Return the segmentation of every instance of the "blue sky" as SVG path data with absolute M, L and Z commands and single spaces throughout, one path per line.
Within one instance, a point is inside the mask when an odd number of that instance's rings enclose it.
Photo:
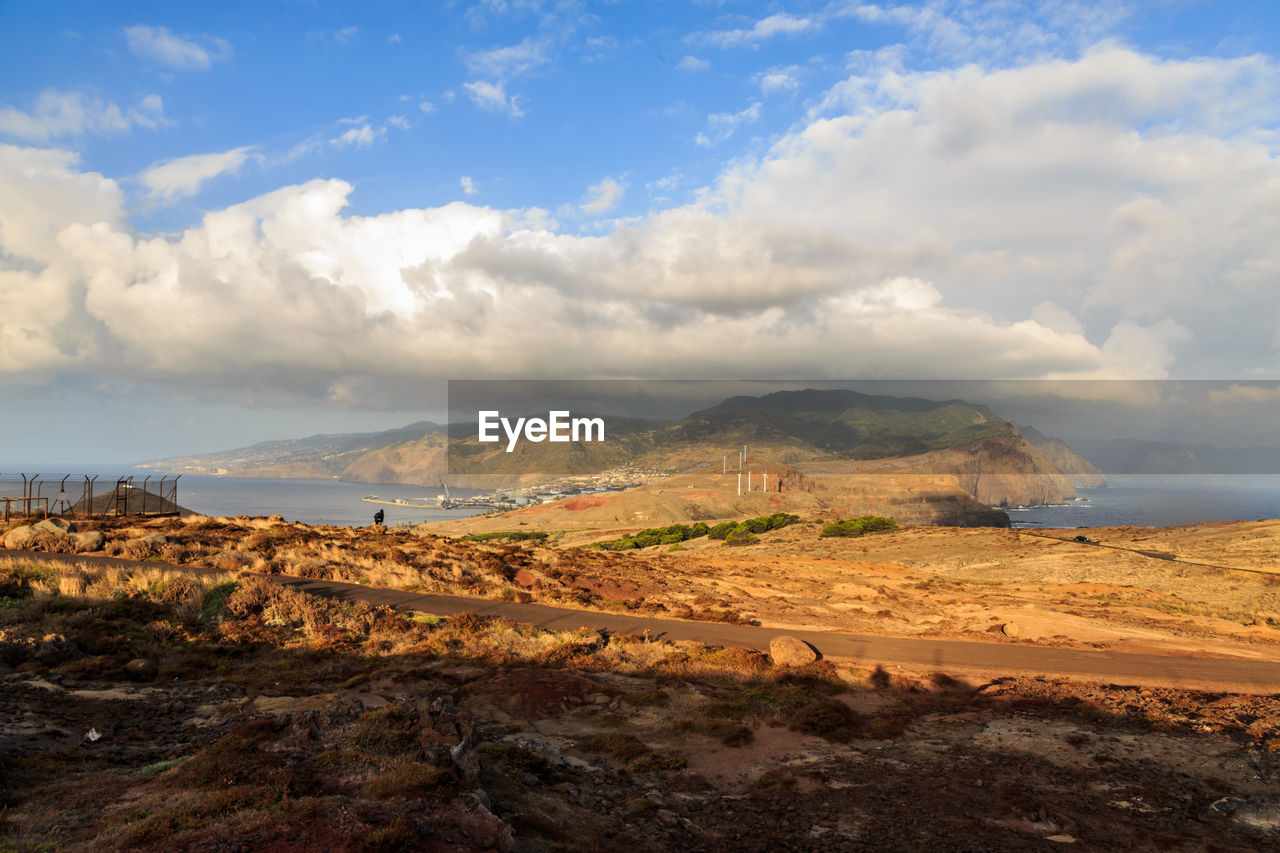
M 1280 13 L 1273 2 L 1225 2 L 595 3 L 498 0 L 483 3 L 241 4 L 3 3 L 0 18 L 0 393 L 53 426 L 38 435 L 7 425 L 0 437 L 34 459 L 136 459 L 330 430 L 377 428 L 441 413 L 442 380 L 475 376 L 1160 377 L 1274 378 L 1280 370 L 1278 116 Z M 94 441 L 68 425 L 89 409 L 103 425 Z

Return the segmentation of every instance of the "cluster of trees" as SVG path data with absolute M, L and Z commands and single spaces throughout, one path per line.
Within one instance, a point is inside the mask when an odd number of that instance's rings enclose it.
M 726 545 L 745 545 L 760 541 L 755 534 L 784 527 L 800 521 L 800 516 L 782 512 L 737 522 L 724 522 L 711 527 L 701 521 L 691 525 L 674 524 L 659 528 L 649 528 L 611 542 L 599 543 L 598 548 L 617 551 L 649 547 L 655 545 L 675 545 L 685 541 L 705 536 L 717 540 L 723 540 Z
M 839 520 L 828 525 L 821 531 L 820 538 L 835 537 L 858 537 L 870 532 L 898 529 L 895 519 L 871 515 L 866 515 L 855 519 Z
M 650 528 L 642 530 L 630 536 L 609 542 L 601 543 L 597 546 L 603 549 L 617 551 L 648 547 L 654 545 L 674 545 L 690 539 L 700 538 L 709 534 L 710 529 L 705 522 L 697 522 L 691 525 L 674 524 L 659 528 Z
M 723 539 L 726 546 L 740 546 L 754 544 L 760 541 L 756 534 L 788 526 L 802 520 L 797 515 L 781 512 L 770 515 L 758 517 L 738 522 L 725 522 L 711 528 L 708 535 L 714 539 Z
M 470 534 L 459 537 L 459 541 L 481 542 L 495 540 L 542 542 L 548 538 L 548 533 L 536 531 L 499 531 L 495 532 L 476 534 Z

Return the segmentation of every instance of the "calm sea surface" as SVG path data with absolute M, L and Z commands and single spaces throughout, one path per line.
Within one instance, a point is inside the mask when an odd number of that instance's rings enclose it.
M 284 479 L 228 478 L 184 474 L 178 481 L 177 504 L 198 513 L 216 516 L 267 516 L 278 513 L 288 521 L 349 526 L 371 525 L 374 512 L 382 508 L 388 527 L 403 522 L 416 523 L 471 517 L 482 511 L 474 509 L 412 509 L 362 502 L 361 497 L 376 495 L 381 499 L 434 500 L 442 490 L 438 487 L 356 484 L 329 479 Z M 67 482 L 67 491 L 72 502 L 78 501 L 83 493 L 84 474 L 100 475 L 94 486 L 97 495 L 113 489 L 117 477 L 133 475 L 135 487 L 151 472 L 86 465 L 70 467 L 63 465 L 8 465 L 0 469 L 0 495 L 22 495 L 21 478 L 12 476 L 11 471 L 42 472 L 42 495 L 56 498 L 61 475 L 73 471 Z M 464 497 L 482 494 L 474 490 L 450 489 L 451 496 Z M 160 475 L 152 475 L 147 489 L 159 492 Z M 173 481 L 169 476 L 164 487 L 166 497 Z
M 1148 476 L 1109 476 L 1109 488 L 1076 490 L 1082 499 L 1066 505 L 1009 510 L 1010 518 L 1016 527 L 1170 526 L 1198 522 L 1280 518 L 1280 476 Z M 375 510 L 384 509 L 387 525 L 462 518 L 478 515 L 478 510 L 409 509 L 361 502 L 362 497 L 377 494 L 381 499 L 432 500 L 440 491 L 439 487 L 355 484 L 328 479 L 280 479 L 230 478 L 184 475 L 179 482 L 177 503 L 202 514 L 266 516 L 278 513 L 290 521 L 355 526 L 370 525 Z M 117 475 L 132 473 L 138 486 L 147 472 L 102 469 L 96 492 L 108 491 Z M 21 494 L 21 481 L 12 482 L 9 472 L 23 469 L 10 465 L 0 477 L 0 494 Z M 85 467 L 23 466 L 31 470 L 84 472 Z M 83 479 L 69 478 L 68 491 L 78 500 Z M 451 490 L 452 495 L 460 497 L 480 494 L 472 490 Z M 46 487 L 42 494 L 56 493 L 56 477 L 52 488 Z M 153 491 L 159 478 L 154 476 L 150 484 Z
M 412 509 L 362 502 L 361 497 L 376 495 L 383 500 L 434 500 L 442 489 L 416 486 L 356 484 L 327 479 L 269 479 L 184 476 L 179 482 L 178 504 L 197 512 L 217 516 L 248 515 L 252 516 L 280 514 L 287 520 L 318 524 L 361 526 L 371 524 L 374 513 L 383 509 L 388 527 L 403 522 L 417 523 L 470 517 L 480 513 L 475 509 Z M 449 489 L 454 497 L 474 496 L 481 493 L 474 490 Z
M 1108 477 L 1109 487 L 1099 489 L 1077 489 L 1080 500 L 1066 505 L 1009 510 L 1013 526 L 1052 528 L 1120 526 L 1172 526 L 1197 522 L 1249 520 L 1280 518 L 1280 476 L 1268 475 L 1208 476 L 1114 475 Z

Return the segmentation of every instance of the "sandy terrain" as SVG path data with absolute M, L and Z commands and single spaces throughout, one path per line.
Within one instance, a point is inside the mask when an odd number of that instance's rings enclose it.
M 726 549 L 721 542 L 704 539 L 683 543 L 688 550 L 672 554 L 659 547 L 633 551 L 649 568 L 648 574 L 632 573 L 633 595 L 676 602 L 692 608 L 721 607 L 776 627 L 925 636 L 984 637 L 996 642 L 1028 642 L 1132 651 L 1194 653 L 1268 659 L 1280 658 L 1280 576 L 1269 574 L 1280 567 L 1280 520 L 1155 529 L 1141 527 L 1039 532 L 1047 536 L 1085 535 L 1102 544 L 1150 552 L 1154 556 L 995 529 L 916 528 L 853 539 L 818 539 L 819 525 L 802 524 L 765 534 L 761 545 Z M 1176 562 L 1168 558 L 1258 570 L 1238 572 Z M 578 578 L 608 593 L 609 578 Z M 1016 639 L 1000 630 L 1010 622 L 1016 625 Z

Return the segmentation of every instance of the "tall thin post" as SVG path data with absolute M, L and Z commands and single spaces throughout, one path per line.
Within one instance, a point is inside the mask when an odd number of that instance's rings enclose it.
M 748 482 L 747 491 L 750 492 L 751 490 L 751 482 L 752 472 L 748 471 Z
M 740 496 L 742 493 L 742 487 L 741 489 L 742 483 L 741 470 L 739 470 L 737 477 L 737 483 L 738 481 L 737 490 L 737 494 Z

